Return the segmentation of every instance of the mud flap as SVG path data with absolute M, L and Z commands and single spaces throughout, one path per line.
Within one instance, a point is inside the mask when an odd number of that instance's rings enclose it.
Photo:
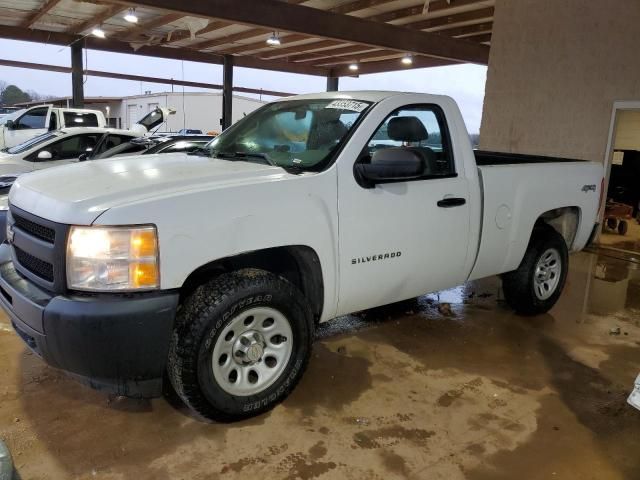
M 628 399 L 628 403 L 632 406 L 639 410 L 640 410 L 640 376 L 639 374 L 635 381 L 634 389 L 630 395 Z

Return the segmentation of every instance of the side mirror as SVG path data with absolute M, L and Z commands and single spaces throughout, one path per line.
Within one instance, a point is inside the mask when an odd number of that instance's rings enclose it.
M 88 153 L 82 153 L 84 154 L 80 154 L 78 158 L 78 161 L 83 162 L 81 161 L 86 161 L 88 157 Z
M 15 129 L 15 124 L 13 120 L 7 120 L 5 123 L 5 127 L 9 130 L 11 130 Z
M 38 160 L 51 160 L 53 157 L 52 153 L 48 151 L 44 150 L 42 151 L 40 151 L 37 156 Z
M 372 156 L 370 163 L 356 163 L 354 166 L 354 172 L 359 183 L 366 188 L 372 188 L 378 183 L 385 183 L 419 178 L 424 174 L 425 166 L 423 159 L 417 153 L 413 151 L 401 148 L 389 148 L 376 151 Z

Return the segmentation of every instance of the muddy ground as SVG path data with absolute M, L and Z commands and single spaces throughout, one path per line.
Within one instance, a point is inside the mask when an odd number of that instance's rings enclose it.
M 574 255 L 567 287 L 558 305 L 548 315 L 526 318 L 515 316 L 500 300 L 499 281 L 490 278 L 416 300 L 343 318 L 321 326 L 309 370 L 293 394 L 272 412 L 247 422 L 228 425 L 206 423 L 194 418 L 172 397 L 148 401 L 112 398 L 85 388 L 45 365 L 25 348 L 4 317 L 0 316 L 0 437 L 8 444 L 21 479 L 231 479 L 235 478 L 308 479 L 389 479 L 398 478 L 467 480 L 504 479 L 640 479 L 640 413 L 625 403 L 634 379 L 640 372 L 640 265 L 602 253 Z

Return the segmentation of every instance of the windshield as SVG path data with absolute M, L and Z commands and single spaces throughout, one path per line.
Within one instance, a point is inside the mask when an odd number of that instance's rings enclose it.
M 325 167 L 333 154 L 341 144 L 357 121 L 371 104 L 353 100 L 317 99 L 276 102 L 266 105 L 244 118 L 210 142 L 205 149 L 214 157 L 258 162 L 272 165 L 318 171 Z
M 26 111 L 25 109 L 22 109 L 15 111 L 4 116 L 0 119 L 0 125 L 1 125 L 5 124 L 7 120 L 14 120 L 16 119 Z
M 32 138 L 25 142 L 8 149 L 6 151 L 11 154 L 15 154 L 22 153 L 29 150 L 35 146 L 43 143 L 58 136 L 58 134 L 54 133 L 46 133 L 33 138 Z

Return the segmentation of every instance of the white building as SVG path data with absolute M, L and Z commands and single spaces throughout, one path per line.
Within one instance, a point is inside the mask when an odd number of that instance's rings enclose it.
M 170 116 L 168 122 L 160 127 L 158 131 L 165 132 L 176 132 L 182 128 L 197 129 L 204 132 L 221 132 L 222 104 L 222 93 L 210 92 L 166 92 L 131 96 L 122 98 L 108 97 L 85 97 L 85 108 L 100 110 L 104 112 L 110 126 L 118 128 L 129 128 L 150 111 L 160 106 L 175 109 L 176 113 Z M 234 123 L 245 115 L 258 108 L 268 102 L 234 94 L 232 119 Z M 72 99 L 65 97 L 50 100 L 46 102 L 31 102 L 20 105 L 24 106 L 45 103 L 51 103 L 62 106 L 70 105 Z
M 198 129 L 206 133 L 212 131 L 221 132 L 222 106 L 222 93 L 195 92 L 175 93 L 168 92 L 154 94 L 133 96 L 122 99 L 120 110 L 118 114 L 123 128 L 129 128 L 148 112 L 158 107 L 166 107 L 175 109 L 176 113 L 170 116 L 166 125 L 160 127 L 160 131 L 175 132 L 183 128 Z M 232 119 L 233 123 L 252 111 L 262 106 L 266 102 L 252 98 L 235 95 L 233 96 Z M 111 114 L 112 119 L 115 114 Z

